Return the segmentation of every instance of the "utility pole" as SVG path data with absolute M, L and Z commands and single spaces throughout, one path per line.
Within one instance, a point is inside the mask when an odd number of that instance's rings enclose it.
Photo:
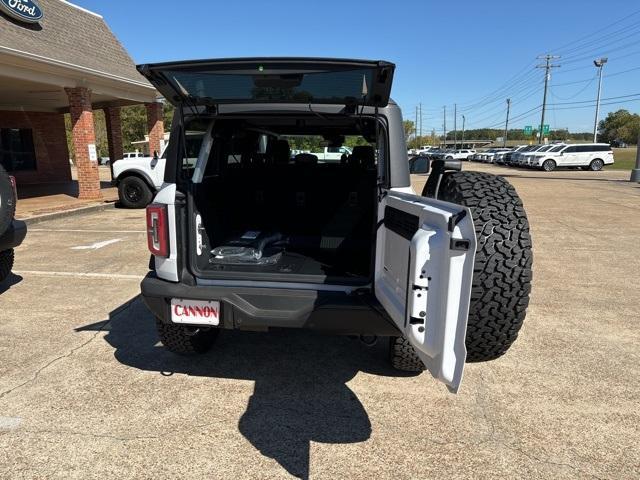
M 503 140 L 503 147 L 506 147 L 508 133 L 509 115 L 510 113 L 511 99 L 507 98 L 507 109 L 505 127 L 504 135 Z
M 466 118 L 463 114 L 462 117 L 463 122 L 462 131 L 462 136 L 461 145 L 461 149 L 465 149 L 464 144 L 465 126 Z
M 419 148 L 418 141 L 418 106 L 416 106 L 416 122 L 414 126 L 414 136 L 415 136 L 414 140 L 415 144 L 415 148 L 417 149 Z
M 632 182 L 636 182 L 640 183 L 640 134 L 639 134 L 637 143 L 638 149 L 637 147 L 635 168 L 631 171 L 630 181 Z
M 447 135 L 446 120 L 446 105 L 442 108 L 444 108 L 443 122 L 444 138 L 444 147 L 446 150 L 446 139 Z
M 599 77 L 597 97 L 596 104 L 596 110 L 594 124 L 594 131 L 593 142 L 597 144 L 597 133 L 599 116 L 600 104 L 601 93 L 602 81 L 603 67 L 607 62 L 609 58 L 603 57 L 597 60 L 594 60 L 594 64 L 599 70 Z
M 422 104 L 420 101 L 419 107 L 420 117 L 419 115 L 420 127 L 420 138 L 422 138 L 423 134 L 423 128 L 422 130 L 423 125 L 422 108 Z
M 546 107 L 548 88 L 548 84 L 550 77 L 550 72 L 552 68 L 557 68 L 561 66 L 550 63 L 554 60 L 561 57 L 548 54 L 544 56 L 539 56 L 536 58 L 545 60 L 545 64 L 537 65 L 536 68 L 545 68 L 545 75 L 544 92 L 542 110 L 540 127 L 539 134 L 539 144 L 543 144 L 543 135 Z
M 454 150 L 457 149 L 457 104 L 454 104 Z

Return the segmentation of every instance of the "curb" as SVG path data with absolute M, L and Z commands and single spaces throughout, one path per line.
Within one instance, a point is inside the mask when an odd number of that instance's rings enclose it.
M 107 203 L 103 203 L 95 205 L 90 205 L 78 208 L 46 214 L 34 216 L 23 220 L 27 225 L 32 225 L 51 220 L 55 220 L 74 216 L 78 216 L 102 211 L 111 208 L 115 208 L 116 202 L 111 202 Z

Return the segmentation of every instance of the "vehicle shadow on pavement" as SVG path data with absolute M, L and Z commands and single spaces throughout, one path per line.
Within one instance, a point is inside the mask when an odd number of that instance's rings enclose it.
M 7 291 L 12 287 L 20 283 L 23 279 L 23 277 L 12 273 L 2 282 L 0 282 L 0 296 Z
M 305 331 L 280 329 L 265 333 L 222 331 L 210 353 L 196 357 L 183 357 L 172 354 L 159 344 L 153 316 L 148 312 L 139 296 L 125 306 L 112 312 L 108 321 L 82 327 L 77 331 L 98 330 L 107 332 L 105 339 L 115 350 L 115 358 L 122 364 L 143 370 L 160 372 L 166 375 L 173 373 L 216 378 L 251 380 L 255 382 L 254 391 L 238 424 L 239 431 L 262 454 L 275 460 L 291 474 L 300 478 L 308 478 L 310 441 L 336 444 L 365 442 L 371 435 L 371 424 L 365 408 L 346 384 L 360 371 L 376 375 L 411 376 L 394 370 L 385 362 L 386 342 L 382 341 L 371 349 L 354 340 L 344 337 L 320 335 Z

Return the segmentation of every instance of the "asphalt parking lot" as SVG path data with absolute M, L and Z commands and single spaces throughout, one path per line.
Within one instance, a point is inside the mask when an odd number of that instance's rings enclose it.
M 639 478 L 640 470 L 640 185 L 627 183 L 628 172 L 533 172 L 472 165 L 476 169 L 497 171 L 513 182 L 524 200 L 532 226 L 534 243 L 534 285 L 531 305 L 521 336 L 506 356 L 492 363 L 468 365 L 460 394 L 454 396 L 427 374 L 402 376 L 387 367 L 384 344 L 370 349 L 353 340 L 296 331 L 277 331 L 269 334 L 224 332 L 213 351 L 198 359 L 178 358 L 165 351 L 157 341 L 153 319 L 137 296 L 148 261 L 143 212 L 116 209 L 34 225 L 16 255 L 15 275 L 0 286 L 0 478 L 22 478 L 308 478 Z

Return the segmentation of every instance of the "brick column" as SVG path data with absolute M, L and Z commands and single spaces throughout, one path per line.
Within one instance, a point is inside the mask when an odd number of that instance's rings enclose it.
M 112 164 L 117 160 L 122 159 L 124 155 L 122 130 L 121 121 L 121 114 L 120 107 L 108 107 L 103 109 L 104 110 L 107 133 L 108 140 L 109 156 Z
M 94 120 L 91 102 L 91 90 L 83 87 L 64 88 L 68 96 L 72 125 L 72 134 L 77 170 L 80 199 L 101 199 L 99 172 L 97 162 L 91 162 L 89 154 L 89 144 L 96 144 L 94 126 Z
M 145 104 L 147 115 L 147 121 L 149 137 L 149 152 L 152 157 L 156 150 L 160 155 L 162 147 L 162 142 L 164 138 L 163 106 L 160 102 L 158 102 Z

